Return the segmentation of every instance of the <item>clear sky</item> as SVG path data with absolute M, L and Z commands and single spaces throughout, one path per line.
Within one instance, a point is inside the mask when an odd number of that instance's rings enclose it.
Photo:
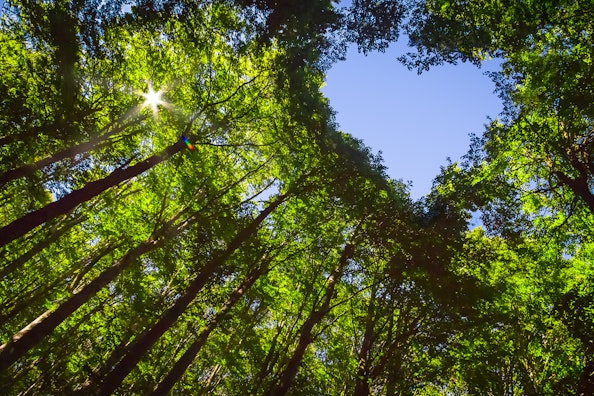
M 469 64 L 448 65 L 436 67 L 421 75 L 409 70 L 399 63 L 396 58 L 406 52 L 406 39 L 402 39 L 384 53 L 375 53 L 365 56 L 354 49 L 350 50 L 346 61 L 336 63 L 328 73 L 326 83 L 322 90 L 337 113 L 337 119 L 341 130 L 361 139 L 376 152 L 381 150 L 390 178 L 412 181 L 411 196 L 415 200 L 429 192 L 433 180 L 448 157 L 455 161 L 467 151 L 469 144 L 469 133 L 481 134 L 489 116 L 494 119 L 502 111 L 501 101 L 494 92 L 494 83 L 483 73 L 487 70 L 496 70 L 499 63 L 495 61 L 488 62 L 480 69 Z

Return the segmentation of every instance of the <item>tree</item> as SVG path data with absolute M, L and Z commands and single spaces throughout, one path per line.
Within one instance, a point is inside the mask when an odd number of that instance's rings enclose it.
M 418 10 L 408 30 L 411 42 L 419 51 L 402 60 L 409 66 L 422 71 L 433 65 L 466 60 L 479 64 L 481 60 L 493 56 L 503 59 L 502 72 L 493 74 L 499 93 L 506 105 L 502 120 L 493 121 L 481 138 L 477 138 L 460 170 L 455 164 L 447 171 L 458 191 L 484 213 L 483 218 L 491 233 L 522 245 L 526 238 L 559 246 L 563 255 L 573 259 L 562 266 L 578 266 L 591 238 L 593 201 L 592 196 L 593 177 L 591 152 L 592 88 L 591 24 L 592 6 L 587 2 L 495 3 L 437 1 L 429 2 Z M 577 310 L 555 315 L 549 311 L 541 314 L 545 317 L 554 316 L 562 318 L 573 339 L 582 340 L 582 349 L 587 350 L 588 341 L 584 340 L 571 317 L 585 317 L 585 306 L 560 303 L 564 308 Z M 580 385 L 567 385 L 575 392 L 587 392 L 590 375 L 588 358 L 580 360 L 584 371 Z M 554 305 L 566 293 L 569 302 L 574 292 L 560 287 L 546 298 Z M 580 277 L 582 284 L 577 289 L 587 291 L 588 277 Z M 575 281 L 570 277 L 562 277 L 561 284 L 571 285 Z M 526 392 L 552 392 L 543 389 Z

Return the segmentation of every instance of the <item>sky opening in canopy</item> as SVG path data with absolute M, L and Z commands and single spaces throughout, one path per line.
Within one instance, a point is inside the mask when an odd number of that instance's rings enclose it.
M 353 47 L 349 49 L 346 61 L 334 64 L 327 74 L 326 84 L 322 89 L 336 113 L 340 129 L 362 140 L 376 152 L 381 151 L 390 177 L 412 182 L 411 195 L 414 200 L 420 198 L 430 191 L 434 177 L 438 175 L 449 156 L 454 162 L 467 152 L 470 141 L 469 133 L 481 134 L 490 117 L 495 119 L 502 110 L 502 103 L 494 91 L 495 85 L 488 76 L 484 75 L 485 71 L 495 71 L 499 69 L 500 60 L 485 61 L 480 69 L 470 64 L 447 65 L 436 67 L 420 75 L 409 70 L 397 61 L 397 57 L 407 52 L 406 37 L 401 37 L 397 44 L 392 46 L 384 53 L 375 52 L 365 56 Z

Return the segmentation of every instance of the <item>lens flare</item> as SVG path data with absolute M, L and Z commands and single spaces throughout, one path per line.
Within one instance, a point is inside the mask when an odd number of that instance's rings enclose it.
M 190 151 L 194 151 L 195 149 L 194 145 L 192 145 L 192 144 L 187 137 L 182 135 L 181 138 L 182 140 L 186 145 Z

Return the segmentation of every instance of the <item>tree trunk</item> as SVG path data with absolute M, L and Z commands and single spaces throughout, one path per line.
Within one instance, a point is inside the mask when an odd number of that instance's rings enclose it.
M 340 258 L 337 266 L 329 278 L 327 287 L 320 308 L 312 310 L 309 316 L 302 326 L 300 332 L 298 344 L 294 352 L 285 369 L 281 375 L 277 386 L 268 391 L 266 395 L 282 396 L 286 394 L 290 388 L 301 364 L 303 357 L 308 346 L 313 340 L 312 330 L 316 324 L 318 324 L 329 311 L 330 304 L 333 297 L 336 283 L 340 280 L 344 268 L 354 249 L 352 244 L 347 244 L 344 249 Z
M 113 280 L 139 257 L 161 246 L 172 236 L 180 232 L 185 228 L 185 224 L 172 229 L 170 228 L 181 213 L 180 211 L 146 241 L 140 244 L 135 248 L 130 250 L 114 265 L 105 270 L 96 278 L 60 305 L 55 311 L 49 310 L 45 312 L 16 334 L 6 343 L 0 346 L 0 371 L 8 367 L 38 343 L 44 337 L 48 335 L 67 318 Z
M 249 225 L 238 233 L 228 245 L 227 249 L 220 255 L 209 261 L 204 267 L 198 276 L 190 284 L 182 296 L 177 299 L 173 306 L 166 311 L 153 327 L 137 338 L 127 354 L 104 379 L 99 395 L 111 395 L 121 384 L 125 378 L 154 344 L 175 322 L 185 311 L 200 291 L 212 274 L 247 240 L 257 231 L 261 223 L 289 196 L 290 192 L 280 196 L 257 216 Z
M 355 387 L 353 395 L 356 396 L 365 396 L 369 395 L 368 373 L 369 369 L 369 354 L 374 341 L 374 323 L 375 315 L 374 308 L 376 288 L 374 287 L 371 292 L 371 296 L 367 311 L 364 336 L 360 350 L 357 357 L 359 358 L 357 372 Z
M 152 395 L 167 395 L 176 383 L 181 378 L 196 356 L 206 341 L 211 332 L 215 329 L 225 316 L 240 299 L 243 295 L 256 281 L 264 271 L 264 267 L 256 265 L 243 281 L 233 292 L 220 310 L 215 316 L 207 325 L 192 344 L 175 364 L 166 376 L 157 386 Z
M 77 206 L 91 199 L 111 187 L 115 186 L 124 181 L 141 174 L 185 148 L 185 144 L 180 140 L 166 149 L 158 155 L 150 157 L 130 167 L 117 169 L 108 176 L 102 179 L 88 183 L 83 188 L 73 191 L 60 199 L 25 215 L 0 229 L 0 247 L 5 245 L 18 238 L 24 235 L 36 227 L 59 216 L 67 213 Z
M 65 274 L 61 274 L 59 278 L 52 283 L 43 287 L 39 286 L 29 293 L 32 296 L 28 298 L 22 296 L 18 298 L 18 303 L 16 303 L 9 313 L 0 315 L 0 323 L 5 323 L 10 320 L 11 320 L 24 309 L 41 300 L 59 286 L 66 284 L 68 283 L 64 278 L 76 273 L 77 268 L 73 267 Z M 109 245 L 100 250 L 96 256 L 88 260 L 84 267 L 76 277 L 80 278 L 93 266 L 102 258 L 114 251 L 118 245 Z M 66 288 L 70 290 L 74 290 L 71 286 Z M 35 293 L 36 289 L 42 289 L 40 290 Z M 46 278 L 44 282 L 48 282 Z
M 5 324 L 16 317 L 21 311 L 46 297 L 48 293 L 49 293 L 59 285 L 64 283 L 63 279 L 56 279 L 51 284 L 42 286 L 41 285 L 36 287 L 31 291 L 18 293 L 21 295 L 14 297 L 14 303 L 7 305 L 3 311 L 7 311 L 7 308 L 10 308 L 10 311 L 0 314 L 0 322 Z M 24 296 L 23 294 L 28 294 L 28 296 Z
M 255 380 L 249 395 L 255 395 L 260 388 L 263 381 L 268 375 L 269 371 L 269 367 L 273 367 L 277 360 L 278 360 L 279 354 L 276 350 L 276 346 L 279 338 L 285 327 L 283 323 L 279 324 L 281 325 L 277 325 L 277 331 L 271 342 L 271 344 L 263 363 L 260 368 L 258 375 Z
M 594 395 L 594 360 L 591 356 L 586 359 L 586 362 L 580 382 L 579 386 L 580 386 L 579 392 L 580 396 L 590 396 Z
M 588 179 L 586 174 L 581 174 L 580 177 L 574 179 L 568 176 L 564 173 L 560 171 L 555 171 L 554 173 L 561 182 L 572 190 L 575 195 L 581 198 L 588 207 L 590 212 L 594 214 L 594 195 L 591 191 L 588 185 Z
M 31 259 L 37 254 L 49 246 L 76 225 L 81 223 L 86 218 L 83 216 L 76 216 L 57 230 L 50 232 L 48 236 L 37 243 L 28 251 L 11 262 L 0 271 L 0 280 L 2 279 L 17 269 Z
M 52 367 L 56 367 L 65 359 L 64 355 L 70 345 L 71 344 L 76 343 L 76 340 L 68 337 L 68 335 L 63 335 L 62 338 L 55 341 L 49 346 L 42 356 L 36 359 L 38 365 L 39 364 L 48 359 L 53 359 Z M 76 322 L 69 331 L 75 332 L 79 327 L 88 322 L 89 318 L 98 312 L 104 309 L 106 304 L 110 297 L 107 297 L 100 301 L 95 307 L 80 318 Z M 52 372 L 51 368 L 50 370 L 44 371 L 29 388 L 27 391 L 20 393 L 23 394 L 34 394 L 30 392 L 34 387 L 36 383 L 42 380 L 46 380 Z M 18 371 L 20 367 L 15 372 L 11 373 L 15 378 L 26 375 L 28 371 L 32 370 L 37 365 L 31 364 L 22 371 Z M 9 385 L 6 390 L 10 390 L 10 383 Z M 60 394 L 64 394 L 66 392 L 57 392 Z M 42 385 L 39 390 L 44 390 Z M 3 390 L 0 386 L 0 391 L 4 391 Z M 10 394 L 8 391 L 6 394 Z
M 8 296 L 4 299 L 0 305 L 0 311 L 5 311 L 15 306 L 19 303 L 21 295 L 24 293 L 27 293 L 27 291 L 32 292 L 42 287 L 36 279 L 30 281 L 18 291 L 9 297 Z
M 69 158 L 73 158 L 77 155 L 96 149 L 100 145 L 104 145 L 107 140 L 112 136 L 120 132 L 126 128 L 146 118 L 146 115 L 137 120 L 114 128 L 110 131 L 89 141 L 63 150 L 54 154 L 49 157 L 39 160 L 32 164 L 26 164 L 8 171 L 1 175 L 0 176 L 0 188 L 5 184 L 15 179 L 30 176 L 36 171 L 48 166 L 56 162 Z

